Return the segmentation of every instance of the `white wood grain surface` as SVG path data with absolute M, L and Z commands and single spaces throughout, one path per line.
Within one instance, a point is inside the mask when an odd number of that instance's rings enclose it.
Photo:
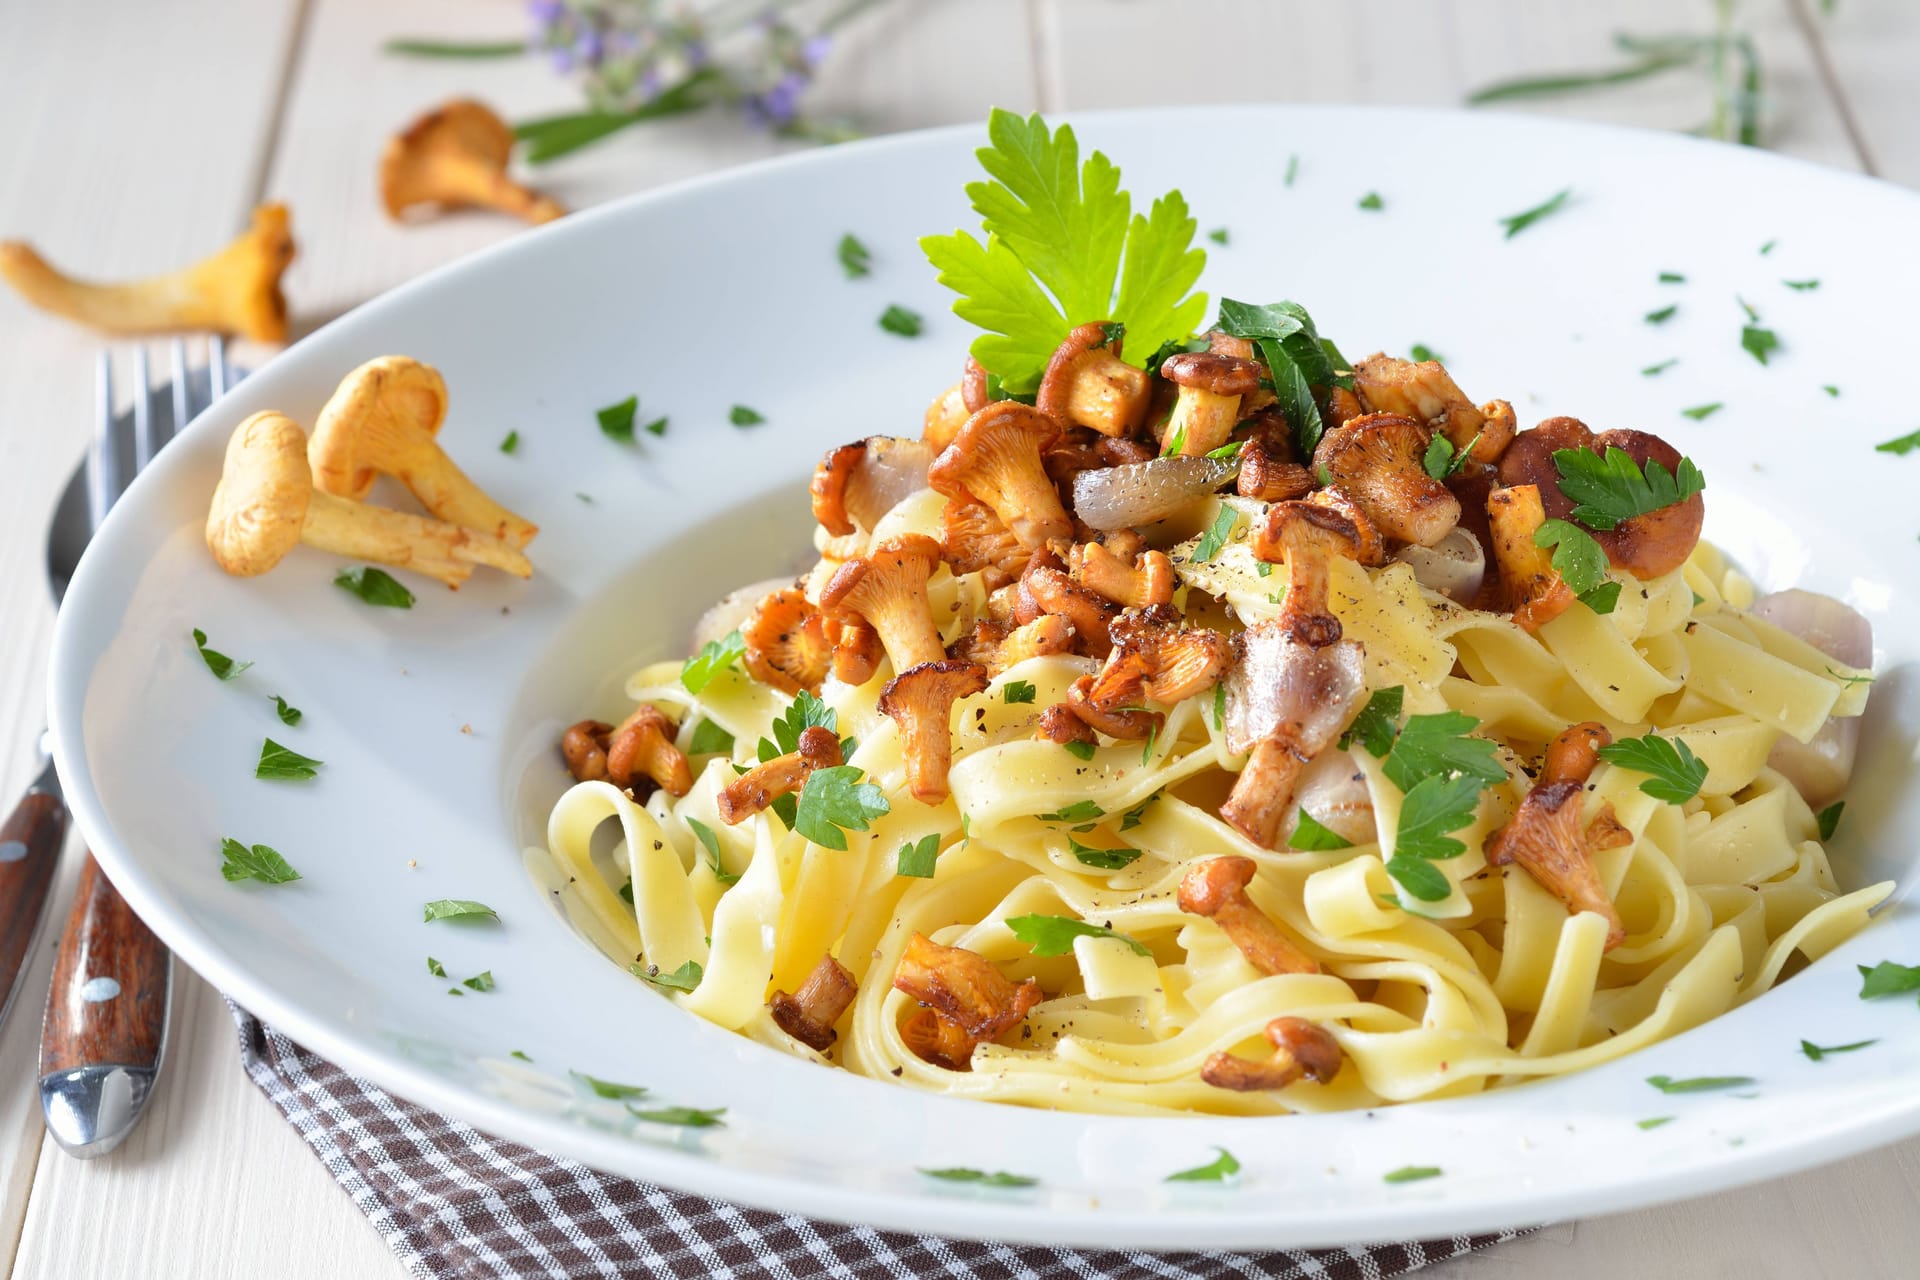
M 76 0 L 63 4 L 0 0 L 0 235 L 33 238 L 56 260 L 101 277 L 166 267 L 217 245 L 261 195 L 291 202 L 302 254 L 288 281 L 301 331 L 426 269 L 513 233 L 514 226 L 479 214 L 396 228 L 377 212 L 372 168 L 382 140 L 414 112 L 457 92 L 488 98 L 511 116 L 572 106 L 570 90 L 537 63 L 401 62 L 378 54 L 393 35 L 482 38 L 520 33 L 523 8 L 509 0 Z M 846 32 L 827 65 L 814 104 L 882 131 L 978 119 L 990 104 L 1054 110 L 1180 102 L 1335 101 L 1455 105 L 1471 87 L 1516 74 L 1614 64 L 1612 33 L 1706 29 L 1707 0 L 1612 0 L 1574 5 L 1490 0 L 894 0 Z M 180 969 L 166 1077 L 145 1124 L 118 1154 L 80 1164 L 42 1141 L 31 1069 L 53 941 L 48 935 L 0 1046 L 0 1252 L 15 1277 L 400 1277 L 402 1268 L 241 1069 L 226 1006 L 202 980 Z M 1920 1142 L 1786 1179 L 1640 1213 L 1556 1225 L 1520 1242 L 1426 1272 L 1436 1277 L 1617 1276 L 1892 1277 L 1920 1274 Z M 0 294 L 0 656 L 0 803 L 33 773 L 51 615 L 41 569 L 44 521 L 86 435 L 95 338 L 34 315 Z M 1832 16 L 1815 0 L 1744 0 L 1767 65 L 1771 144 L 1795 156 L 1920 185 L 1920 123 L 1913 110 L 1920 9 L 1908 0 L 1841 0 Z M 580 206 L 789 148 L 716 115 L 648 126 L 539 175 L 561 199 Z M 1699 81 L 1680 75 L 1527 109 L 1655 127 L 1693 128 L 1708 112 Z

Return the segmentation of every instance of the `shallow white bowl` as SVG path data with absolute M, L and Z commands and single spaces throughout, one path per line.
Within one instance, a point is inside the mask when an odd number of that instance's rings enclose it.
M 1349 354 L 1430 344 L 1475 397 L 1510 397 L 1526 424 L 1555 412 L 1661 432 L 1699 460 L 1708 478 L 1708 530 L 1769 588 L 1801 583 L 1844 596 L 1875 619 L 1881 675 L 1835 862 L 1847 887 L 1897 875 L 1903 889 L 1868 932 L 1761 999 L 1697 1030 L 1585 1075 L 1458 1100 L 1354 1114 L 1268 1119 L 1121 1119 L 1045 1113 L 923 1095 L 792 1060 L 689 1017 L 602 958 L 549 905 L 521 864 L 564 780 L 552 745 L 564 723 L 621 710 L 620 681 L 640 661 L 680 651 L 689 622 L 722 590 L 786 568 L 806 521 L 805 476 L 825 447 L 872 432 L 911 434 L 971 339 L 913 245 L 917 235 L 974 223 L 961 195 L 981 133 L 970 128 L 873 142 L 746 169 L 569 218 L 397 290 L 300 343 L 206 414 L 118 504 L 81 566 L 58 622 L 51 683 L 59 766 L 82 829 L 117 885 L 184 960 L 258 1014 L 356 1073 L 485 1129 L 610 1170 L 732 1200 L 843 1220 L 969 1236 L 1168 1248 L 1300 1245 L 1466 1231 L 1621 1209 L 1784 1173 L 1920 1130 L 1920 1021 L 1909 1001 L 1860 1002 L 1855 963 L 1920 959 L 1920 921 L 1906 901 L 1920 802 L 1910 788 L 1919 629 L 1911 595 L 1920 461 L 1873 453 L 1871 443 L 1913 427 L 1906 300 L 1920 294 L 1920 199 L 1888 186 L 1729 146 L 1514 117 L 1321 108 L 1246 108 L 1089 115 L 1079 132 L 1118 161 L 1136 194 L 1182 186 L 1204 228 L 1227 227 L 1203 282 L 1215 296 L 1301 300 Z M 203 550 L 201 527 L 226 436 L 247 413 L 276 407 L 307 424 L 347 369 L 394 351 L 437 364 L 452 389 L 445 445 L 488 490 L 541 524 L 532 583 L 484 573 L 456 595 L 417 580 L 412 611 L 373 609 L 328 583 L 339 564 L 304 548 L 261 580 L 225 578 Z M 658 1101 L 727 1109 L 726 1127 L 684 1131 L 634 1123 L 569 1083 L 568 1070 L 651 1086 Z M 275 845 L 305 876 L 282 887 L 221 880 L 220 837 Z M 672 428 L 629 448 L 602 437 L 593 410 L 634 393 Z M 259 783 L 251 770 L 265 735 L 327 762 L 314 783 Z M 937 1184 L 915 1168 L 958 1164 L 1038 1176 L 1031 1190 Z M 1756 1076 L 1751 1091 L 1667 1097 L 1644 1082 L 1653 1074 Z M 500 910 L 496 928 L 421 923 L 423 902 L 474 897 Z M 1233 1186 L 1163 1184 L 1218 1145 L 1246 1166 Z M 1766 368 L 1741 349 L 1742 294 L 1784 343 Z M 1571 186 L 1567 208 L 1509 241 L 1496 221 Z M 490 968 L 498 989 L 455 999 L 424 967 L 431 953 L 457 978 Z M 188 635 L 257 665 L 231 684 L 210 678 Z M 850 230 L 874 249 L 872 277 L 843 280 L 833 249 Z M 874 323 L 890 302 L 926 313 L 926 336 L 904 341 Z M 1443 1177 L 1391 1186 L 1382 1175 L 1404 1165 L 1439 1165 Z M 1814 1063 L 1801 1040 L 1878 1045 Z M 279 724 L 268 694 L 305 709 L 298 729 Z M 736 402 L 766 414 L 762 427 L 728 425 Z M 1712 400 L 1727 407 L 1697 424 L 1678 411 Z M 1664 326 L 1641 317 L 1676 302 Z

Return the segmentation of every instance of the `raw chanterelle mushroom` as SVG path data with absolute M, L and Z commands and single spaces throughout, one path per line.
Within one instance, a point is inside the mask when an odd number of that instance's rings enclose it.
M 306 434 L 291 419 L 270 410 L 252 415 L 236 429 L 227 446 L 222 476 L 213 496 L 206 528 L 206 544 L 223 570 L 236 576 L 255 576 L 271 570 L 299 542 L 351 559 L 369 560 L 426 574 L 456 588 L 481 564 L 526 578 L 533 572 L 525 556 L 493 536 L 448 523 L 342 499 L 314 489 L 308 467 Z
M 514 181 L 506 173 L 514 141 L 513 129 L 491 109 L 472 99 L 455 99 L 420 117 L 388 142 L 380 164 L 381 195 L 387 214 L 397 220 L 412 206 L 431 204 L 445 208 L 484 207 L 511 214 L 536 225 L 566 215 L 565 207 L 544 194 Z
M 18 241 L 0 242 L 0 276 L 37 307 L 108 333 L 129 334 L 162 331 L 211 331 L 263 342 L 283 342 L 287 335 L 287 311 L 279 280 L 296 253 L 286 205 L 269 203 L 256 209 L 249 229 L 220 252 L 180 271 L 120 284 L 96 284 L 74 279 L 55 269 L 30 246 Z
M 435 368 L 405 356 L 384 356 L 362 365 L 343 380 L 320 414 L 308 445 L 308 459 L 317 489 L 356 502 L 365 499 L 379 472 L 398 478 L 430 512 L 448 522 L 494 535 L 519 551 L 538 533 L 538 526 L 498 504 L 460 470 L 435 441 L 446 415 L 448 399 L 445 382 Z

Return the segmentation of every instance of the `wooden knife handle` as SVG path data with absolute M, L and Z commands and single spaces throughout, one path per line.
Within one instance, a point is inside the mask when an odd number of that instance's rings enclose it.
M 29 958 L 28 954 L 52 884 L 70 818 L 60 798 L 48 790 L 29 790 L 0 827 L 0 1022 L 4 1017 Z
M 103 1064 L 157 1071 L 163 1043 L 170 986 L 170 952 L 115 890 L 90 852 L 85 860 L 56 961 L 42 1035 L 39 1069 L 41 1077 Z

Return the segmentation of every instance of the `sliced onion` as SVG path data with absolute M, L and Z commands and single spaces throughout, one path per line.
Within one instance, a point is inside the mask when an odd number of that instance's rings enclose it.
M 848 488 L 846 499 L 848 515 L 863 529 L 872 530 L 882 517 L 910 495 L 928 487 L 928 472 L 933 456 L 931 447 L 919 439 L 876 436 L 865 441 L 865 456 Z
M 1298 827 L 1298 813 L 1303 810 L 1316 821 L 1353 845 L 1373 843 L 1378 837 L 1371 794 L 1364 772 L 1356 765 L 1351 752 L 1328 748 L 1315 757 L 1300 775 L 1294 792 L 1295 810 L 1283 821 L 1282 834 L 1289 838 Z
M 1076 516 L 1090 526 L 1103 532 L 1144 526 L 1163 520 L 1211 493 L 1238 472 L 1238 460 L 1185 456 L 1157 458 L 1143 462 L 1083 471 L 1074 476 L 1073 501 Z
M 1297 749 L 1309 758 L 1323 750 L 1349 722 L 1365 692 L 1363 650 L 1357 642 L 1341 641 L 1318 650 L 1288 638 L 1272 622 L 1249 629 L 1240 637 L 1238 660 L 1226 678 L 1225 730 L 1229 750 L 1237 754 L 1250 751 L 1254 745 L 1287 728 Z
M 738 588 L 724 596 L 707 610 L 694 625 L 689 653 L 697 655 L 708 642 L 718 642 L 745 623 L 760 600 L 770 593 L 794 585 L 793 575 L 763 580 Z
M 1410 565 L 1418 583 L 1459 603 L 1470 603 L 1479 591 L 1485 573 L 1485 553 L 1478 539 L 1465 527 L 1457 526 L 1434 546 L 1408 545 L 1395 554 L 1396 559 Z
M 1842 602 L 1814 592 L 1795 589 L 1765 595 L 1754 602 L 1751 612 L 1800 638 L 1848 667 L 1862 668 L 1872 664 L 1872 634 L 1869 620 Z M 1856 717 L 1831 717 L 1810 742 L 1804 743 L 1782 734 L 1770 754 L 1767 764 L 1788 778 L 1810 806 L 1820 809 L 1840 796 L 1848 784 L 1857 753 L 1860 719 Z

